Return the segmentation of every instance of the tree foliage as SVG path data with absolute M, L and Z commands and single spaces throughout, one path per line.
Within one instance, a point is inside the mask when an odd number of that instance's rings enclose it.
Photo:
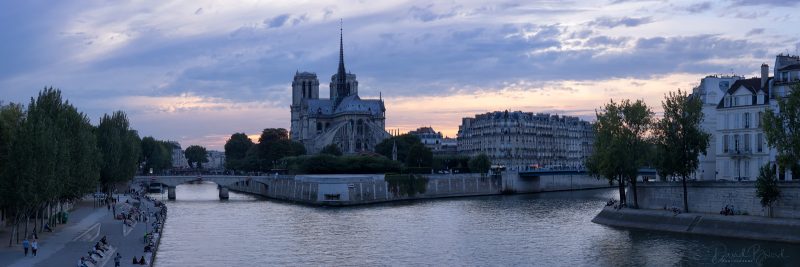
M 208 154 L 206 148 L 198 145 L 193 145 L 186 148 L 184 152 L 188 165 L 193 168 L 202 169 L 202 164 L 208 162 Z
M 661 103 L 664 110 L 664 117 L 656 124 L 654 135 L 656 142 L 659 156 L 659 161 L 656 166 L 660 173 L 682 177 L 684 206 L 684 211 L 689 213 L 686 179 L 699 167 L 699 155 L 706 152 L 709 142 L 710 135 L 702 130 L 700 124 L 703 120 L 702 103 L 699 98 L 693 97 L 682 91 L 678 90 L 677 92 L 670 92 Z
M 151 169 L 155 173 L 159 173 L 172 167 L 172 151 L 175 147 L 176 144 L 170 142 L 158 140 L 149 136 L 142 138 L 141 144 L 141 163 L 143 163 L 144 171 L 145 173 L 149 173 Z
M 469 172 L 469 165 L 470 157 L 465 155 L 434 155 L 432 161 L 432 168 L 435 170 L 458 170 L 462 172 Z
M 777 151 L 776 161 L 782 170 L 789 169 L 794 173 L 800 173 L 798 162 L 800 162 L 800 85 L 795 85 L 785 97 L 776 96 L 778 110 L 767 109 L 762 116 L 762 126 L 769 146 L 774 147 Z
M 420 139 L 416 136 L 409 134 L 402 134 L 404 135 L 395 136 L 385 139 L 374 147 L 376 152 L 390 159 L 392 158 L 393 147 L 396 143 L 397 149 L 397 160 L 406 165 L 408 159 L 408 154 L 411 147 L 416 144 L 422 144 Z
M 342 154 L 342 152 L 336 144 L 330 144 L 326 146 L 320 151 L 320 154 L 325 154 L 335 156 L 341 156 Z
M 625 183 L 630 181 L 634 195 L 634 207 L 638 206 L 636 183 L 639 170 L 648 160 L 647 153 L 652 149 L 646 138 L 652 123 L 653 113 L 641 99 L 636 101 L 624 100 L 618 103 L 611 100 L 602 110 L 596 112 L 597 120 L 594 126 L 595 132 L 594 151 L 587 161 L 587 166 L 589 173 L 606 178 L 611 185 L 616 181 L 619 187 L 620 203 L 626 203 Z
M 426 147 L 421 143 L 416 143 L 411 146 L 408 151 L 407 157 L 405 162 L 407 167 L 431 167 L 432 161 L 433 156 L 431 150 Z
M 317 155 L 288 157 L 281 160 L 290 173 L 299 174 L 365 174 L 388 173 L 395 173 L 401 171 L 401 164 L 383 156 L 335 156 L 327 154 L 319 154 Z
M 306 153 L 305 147 L 300 143 L 289 139 L 288 130 L 281 128 L 268 128 L 263 130 L 259 138 L 259 142 L 249 147 L 242 158 L 240 168 L 245 171 L 254 171 L 267 172 L 278 167 L 281 159 L 287 157 L 293 157 L 303 155 Z
M 106 114 L 101 118 L 98 126 L 95 132 L 99 149 L 102 156 L 100 175 L 100 181 L 106 188 L 115 183 L 130 181 L 136 173 L 138 162 L 141 152 L 141 141 L 136 131 L 131 128 L 127 117 L 123 111 L 118 111 L 110 115 Z
M 491 167 L 491 162 L 489 158 L 486 154 L 482 153 L 478 155 L 469 160 L 468 164 L 469 166 L 470 171 L 483 174 L 488 173 Z
M 759 169 L 759 175 L 757 179 L 755 184 L 756 188 L 756 196 L 760 198 L 760 202 L 763 207 L 768 207 L 771 209 L 773 203 L 779 199 L 781 194 L 780 189 L 778 185 L 775 168 L 770 164 L 766 164 Z M 770 209 L 770 218 L 772 215 Z
M 232 170 L 245 170 L 246 168 L 245 156 L 247 155 L 247 151 L 255 145 L 250 138 L 244 133 L 233 133 L 224 146 L 225 150 L 225 168 Z

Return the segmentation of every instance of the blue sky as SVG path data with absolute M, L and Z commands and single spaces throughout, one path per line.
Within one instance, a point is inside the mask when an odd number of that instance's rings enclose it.
M 45 85 L 57 87 L 95 122 L 102 114 L 124 109 L 141 135 L 179 141 L 184 147 L 196 143 L 220 150 L 229 134 L 242 131 L 255 136 L 263 127 L 289 127 L 290 83 L 295 70 L 317 72 L 324 93 L 337 64 L 339 18 L 344 21 L 345 60 L 348 70 L 358 75 L 362 98 L 385 98 L 387 109 L 387 128 L 406 130 L 429 125 L 452 137 L 463 117 L 494 110 L 518 110 L 576 115 L 591 119 L 596 109 L 611 98 L 643 99 L 657 109 L 665 92 L 692 88 L 706 75 L 723 73 L 756 76 L 761 63 L 772 64 L 777 53 L 796 53 L 800 43 L 799 1 L 756 0 L 701 1 L 366 1 L 3 1 L 0 6 L 0 100 L 7 102 L 25 102 Z

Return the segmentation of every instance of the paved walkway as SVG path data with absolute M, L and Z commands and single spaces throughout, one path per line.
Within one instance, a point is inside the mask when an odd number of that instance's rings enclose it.
M 105 206 L 94 208 L 91 200 L 79 203 L 70 214 L 69 222 L 56 228 L 54 233 L 45 233 L 39 234 L 39 251 L 36 257 L 29 255 L 25 258 L 21 244 L 8 248 L 7 243 L 9 237 L 7 233 L 4 239 L 0 239 L 0 251 L 0 266 L 76 266 L 81 256 L 87 256 L 87 253 L 104 235 L 116 254 L 118 252 L 122 255 L 121 266 L 142 266 L 132 264 L 132 257 L 140 258 L 144 255 L 144 234 L 150 223 L 154 221 L 153 217 L 146 223 L 137 223 L 130 229 L 123 230 L 123 225 L 122 221 L 114 219 L 112 213 Z M 109 253 L 98 261 L 98 266 L 114 266 L 113 255 Z M 150 201 L 143 200 L 140 209 L 152 212 L 156 210 Z M 117 205 L 117 213 L 121 212 L 120 205 L 128 199 L 126 195 L 120 195 L 120 200 Z

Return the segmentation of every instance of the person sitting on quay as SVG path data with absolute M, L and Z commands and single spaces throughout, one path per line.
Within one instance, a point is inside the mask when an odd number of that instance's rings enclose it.
M 94 247 L 92 247 L 89 252 L 90 255 L 96 255 L 101 258 L 103 258 L 103 254 L 99 253 L 101 252 L 99 251 Z
M 96 251 L 97 250 L 98 250 L 102 252 L 103 253 L 105 253 L 107 250 L 108 249 L 103 246 L 102 246 L 100 242 L 97 242 L 94 247 Z
M 138 259 L 134 256 L 133 255 L 132 264 L 136 265 L 140 264 L 139 263 Z
M 80 267 L 88 267 L 88 266 L 85 261 L 85 258 L 83 257 L 81 257 L 78 262 L 77 266 Z
M 97 264 L 97 260 L 95 260 L 92 256 L 91 250 L 89 253 L 88 251 L 88 256 L 84 259 L 90 262 L 95 265 Z
M 44 231 L 51 232 L 53 232 L 52 228 L 49 225 L 49 223 L 45 223 L 44 228 L 43 226 L 44 230 Z
M 139 262 L 140 265 L 146 265 L 146 262 L 144 256 L 141 256 L 141 258 Z
M 107 240 L 107 236 L 104 235 L 101 239 L 100 242 L 105 246 L 109 245 L 108 244 Z

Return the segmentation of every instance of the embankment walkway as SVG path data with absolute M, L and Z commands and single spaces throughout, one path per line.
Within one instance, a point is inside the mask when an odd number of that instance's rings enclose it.
M 76 203 L 75 209 L 71 211 L 68 223 L 55 228 L 53 233 L 39 233 L 39 253 L 35 257 L 30 254 L 24 257 L 22 245 L 18 243 L 9 248 L 7 244 L 10 233 L 4 232 L 0 237 L 0 262 L 0 266 L 76 266 L 81 256 L 87 256 L 87 252 L 105 235 L 114 255 L 107 252 L 103 258 L 98 260 L 98 266 L 114 266 L 113 258 L 117 252 L 121 254 L 121 266 L 142 266 L 132 264 L 132 258 L 145 256 L 144 249 L 144 236 L 147 226 L 156 219 L 151 216 L 147 223 L 136 223 L 132 229 L 126 229 L 124 234 L 122 221 L 113 219 L 112 211 L 108 210 L 106 206 L 98 207 L 93 207 L 92 200 L 86 200 Z M 141 203 L 141 210 L 149 209 L 150 213 L 157 210 L 152 203 L 143 199 Z M 120 207 L 126 200 L 133 201 L 126 195 L 119 195 L 119 200 L 117 204 L 117 213 L 121 212 Z
M 595 223 L 612 226 L 682 233 L 698 234 L 714 236 L 796 243 L 800 243 L 800 220 L 795 219 L 775 218 L 742 215 L 726 216 L 718 214 L 696 213 L 680 213 L 676 214 L 670 211 L 664 210 L 630 209 L 625 208 L 617 210 L 611 207 L 606 207 L 591 221 Z

